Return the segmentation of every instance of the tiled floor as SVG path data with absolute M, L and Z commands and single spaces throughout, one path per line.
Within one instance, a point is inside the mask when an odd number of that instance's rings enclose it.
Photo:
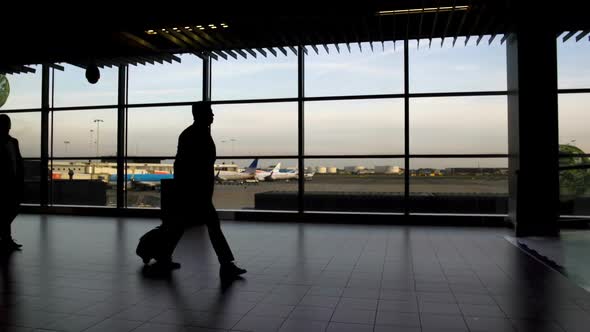
M 61 331 L 216 331 L 225 330 L 248 331 L 447 331 L 587 331 L 590 324 L 590 295 L 558 273 L 548 268 L 504 239 L 510 230 L 477 228 L 279 224 L 267 223 L 224 223 L 223 228 L 240 264 L 249 270 L 244 280 L 235 282 L 227 288 L 220 287 L 217 262 L 203 228 L 195 228 L 186 233 L 177 249 L 176 258 L 184 266 L 167 277 L 158 278 L 142 274 L 142 263 L 134 252 L 138 237 L 158 223 L 154 220 L 22 215 L 15 222 L 15 238 L 24 244 L 24 249 L 3 260 L 0 296 L 0 331 L 31 331 L 38 329 Z

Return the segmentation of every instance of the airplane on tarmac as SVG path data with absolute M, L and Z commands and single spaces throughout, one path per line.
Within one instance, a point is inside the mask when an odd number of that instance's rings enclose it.
M 278 163 L 270 173 L 266 176 L 264 178 L 265 181 L 271 181 L 284 180 L 288 182 L 289 180 L 293 180 L 298 178 L 298 170 L 294 170 L 286 172 L 282 172 L 280 171 L 280 167 L 281 163 Z
M 250 182 L 257 182 L 258 180 L 256 175 L 257 171 L 258 159 L 254 159 L 254 160 L 248 167 L 244 172 L 239 172 L 218 170 L 215 176 L 216 181 L 220 183 L 229 181 Z
M 161 180 L 174 178 L 173 174 L 127 174 L 126 177 L 127 187 L 140 190 L 143 189 L 149 189 L 158 190 L 161 185 Z M 117 174 L 109 175 L 109 183 L 117 183 Z

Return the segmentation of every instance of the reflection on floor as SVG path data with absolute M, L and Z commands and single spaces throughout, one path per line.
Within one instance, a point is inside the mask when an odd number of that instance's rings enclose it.
M 590 324 L 590 295 L 557 272 L 550 269 L 504 239 L 512 233 L 507 229 L 363 226 L 255 223 L 224 223 L 223 227 L 240 264 L 249 270 L 245 280 L 235 282 L 227 288 L 220 287 L 217 262 L 203 228 L 195 228 L 186 233 L 177 249 L 176 258 L 184 266 L 167 277 L 154 278 L 142 275 L 142 263 L 134 252 L 139 236 L 157 224 L 157 220 L 46 216 L 20 216 L 14 223 L 14 237 L 25 245 L 23 250 L 3 260 L 0 306 L 0 326 L 22 327 L 2 330 L 31 331 L 36 328 L 60 331 L 330 331 L 587 331 Z
M 590 231 L 586 230 L 569 230 L 562 231 L 559 238 L 525 238 L 519 239 L 509 238 L 513 242 L 548 264 L 553 265 L 571 280 L 590 292 L 590 266 L 589 262 L 590 254 Z

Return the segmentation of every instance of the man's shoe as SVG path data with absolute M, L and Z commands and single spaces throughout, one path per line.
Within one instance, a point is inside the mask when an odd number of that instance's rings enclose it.
M 170 261 L 156 261 L 156 262 L 153 266 L 154 268 L 164 270 L 172 270 L 179 269 L 181 268 L 181 264 L 176 262 Z
M 222 264 L 220 268 L 220 276 L 222 279 L 235 278 L 247 272 L 246 270 L 238 267 L 232 262 L 230 263 Z
M 10 250 L 21 250 L 22 246 L 22 245 L 17 243 L 12 239 L 8 239 L 10 240 L 2 241 L 2 245 L 6 248 Z

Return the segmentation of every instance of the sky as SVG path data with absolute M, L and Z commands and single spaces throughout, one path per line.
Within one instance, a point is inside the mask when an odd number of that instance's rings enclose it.
M 481 97 L 415 98 L 410 99 L 410 149 L 413 154 L 464 154 L 507 154 L 507 103 L 505 95 Z M 403 99 L 355 100 L 306 102 L 305 107 L 305 152 L 310 155 L 331 154 L 404 154 L 404 103 Z M 343 43 L 339 54 L 332 44 L 329 54 L 320 46 L 318 55 L 309 46 L 305 64 L 305 95 L 313 97 L 364 94 L 394 94 L 403 92 L 403 42 L 374 43 L 372 52 L 369 44 L 351 44 L 351 53 Z M 441 48 L 439 38 L 428 48 L 428 41 L 410 41 L 410 92 L 506 91 L 506 50 L 498 38 L 489 46 L 486 39 L 477 47 L 473 37 L 465 47 L 461 37 L 454 48 L 449 38 Z M 219 156 L 238 155 L 297 155 L 297 102 L 279 103 L 214 105 L 215 119 L 212 130 Z M 297 58 L 290 53 L 286 56 L 279 52 L 277 56 L 212 61 L 212 100 L 297 97 Z M 77 157 L 114 156 L 116 149 L 116 108 L 101 110 L 66 111 L 55 112 L 53 154 L 57 157 Z M 201 100 L 202 94 L 202 67 L 200 58 L 181 54 L 181 63 L 130 67 L 129 103 L 151 103 Z M 192 122 L 190 107 L 152 107 L 129 110 L 128 154 L 144 156 L 174 156 L 179 133 Z M 86 82 L 83 69 L 65 64 L 65 72 L 55 71 L 54 107 L 67 107 L 117 104 L 117 68 L 101 69 L 101 78 L 95 86 Z M 590 137 L 588 133 L 590 93 L 559 96 L 560 144 L 570 143 L 590 152 Z M 590 88 L 590 43 L 585 39 L 577 44 L 573 38 L 564 43 L 558 42 L 559 88 Z M 12 92 L 2 110 L 40 107 L 41 76 L 40 70 L 35 74 L 8 75 Z M 39 157 L 40 113 L 12 113 L 13 127 L 11 134 L 19 139 L 24 157 Z M 412 167 L 506 167 L 507 159 L 420 159 L 412 161 Z M 390 164 L 402 166 L 400 160 L 310 160 L 308 164 L 343 167 L 354 164 L 369 166 Z M 267 160 L 271 164 L 278 160 Z

